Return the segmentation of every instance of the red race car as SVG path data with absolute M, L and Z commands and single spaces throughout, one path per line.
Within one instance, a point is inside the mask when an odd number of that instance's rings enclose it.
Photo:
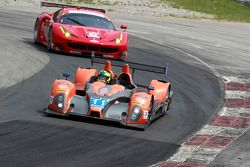
M 107 61 L 104 68 L 98 73 L 97 69 L 93 68 L 85 68 L 81 67 L 77 68 L 74 82 L 72 82 L 67 79 L 70 75 L 69 73 L 64 73 L 63 75 L 66 79 L 58 79 L 54 81 L 50 96 L 50 104 L 44 113 L 65 116 L 75 115 L 118 122 L 126 126 L 139 128 L 145 130 L 152 121 L 166 114 L 166 113 L 172 106 L 173 93 L 171 89 L 171 83 L 163 80 L 151 80 L 149 87 L 133 83 L 133 78 L 134 70 L 146 71 L 161 74 L 167 74 L 167 65 L 165 68 L 142 64 L 133 63 L 122 65 L 112 63 L 113 66 L 123 67 L 120 73 L 116 76 L 112 70 L 111 62 Z M 95 63 L 102 63 L 103 60 L 95 61 Z
M 128 35 L 126 31 L 127 27 L 126 25 L 121 25 L 121 30 L 117 30 L 112 22 L 105 13 L 105 10 L 93 8 L 81 7 L 46 2 L 42 2 L 40 6 L 56 7 L 60 7 L 62 8 L 53 13 L 49 13 L 45 12 L 41 13 L 39 17 L 37 17 L 34 28 L 34 42 L 42 44 L 46 46 L 49 51 L 54 51 L 67 53 L 72 54 L 88 55 L 95 51 L 95 56 L 101 56 L 106 58 L 110 58 L 124 60 L 127 58 L 128 50 Z

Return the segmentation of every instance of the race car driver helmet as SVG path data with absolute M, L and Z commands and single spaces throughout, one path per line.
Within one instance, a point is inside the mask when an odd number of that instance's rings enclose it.
M 101 70 L 98 74 L 97 79 L 97 81 L 105 82 L 106 84 L 110 84 L 111 82 L 112 76 L 111 78 L 111 73 L 109 71 L 105 70 Z

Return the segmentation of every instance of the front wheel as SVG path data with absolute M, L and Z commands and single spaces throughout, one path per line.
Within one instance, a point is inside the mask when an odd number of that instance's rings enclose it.
M 119 57 L 120 61 L 125 61 L 127 59 L 128 53 L 129 52 L 125 51 L 124 52 L 123 51 Z
M 52 32 L 53 34 L 52 29 L 51 27 L 48 34 L 47 48 L 47 50 L 51 52 L 52 50 L 52 44 L 53 46 L 52 37 Z
M 153 105 L 153 100 L 151 100 L 150 105 L 150 107 L 147 118 L 147 123 L 144 125 L 143 130 L 146 130 L 148 128 L 152 121 L 152 117 L 153 107 L 154 103 Z
M 34 27 L 34 31 L 33 40 L 35 44 L 39 43 L 37 41 L 38 31 L 38 27 L 39 23 L 37 20 Z

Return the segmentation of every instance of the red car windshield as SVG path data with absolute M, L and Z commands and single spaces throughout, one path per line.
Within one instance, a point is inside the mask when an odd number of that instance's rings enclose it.
M 115 30 L 115 28 L 113 24 L 107 19 L 106 18 L 94 15 L 85 14 L 75 13 L 71 13 L 64 15 L 59 22 L 63 24 L 76 25 L 91 27 L 99 28 L 104 29 Z

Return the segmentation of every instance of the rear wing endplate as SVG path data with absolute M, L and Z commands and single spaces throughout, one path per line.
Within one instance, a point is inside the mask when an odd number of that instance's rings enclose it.
M 78 8 L 76 7 L 83 9 L 97 11 L 104 13 L 105 13 L 107 12 L 103 9 L 96 8 L 86 7 L 74 5 L 67 4 L 57 3 L 49 2 L 45 1 L 41 1 L 41 5 L 40 3 L 41 7 L 45 6 L 43 7 L 53 7 L 64 8 L 69 7 Z

